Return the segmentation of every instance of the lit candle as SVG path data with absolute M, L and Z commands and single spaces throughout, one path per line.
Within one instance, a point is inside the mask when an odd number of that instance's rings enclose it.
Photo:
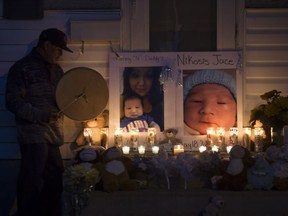
M 110 129 L 106 128 L 101 128 L 101 134 L 108 136 L 108 130 Z
M 144 154 L 145 152 L 145 146 L 141 145 L 138 147 L 139 154 Z
M 123 130 L 122 128 L 118 128 L 118 130 L 117 128 L 114 134 L 114 138 L 115 146 L 121 147 L 123 143 Z
M 264 129 L 260 127 L 256 127 L 258 128 L 254 128 L 255 142 L 255 151 L 258 152 L 263 152 L 263 141 Z
M 91 128 L 84 128 L 83 133 L 84 137 L 90 137 L 92 135 L 92 131 Z
M 183 153 L 184 151 L 184 146 L 181 144 L 177 144 L 179 145 L 175 145 L 173 149 L 174 151 L 174 155 L 176 155 L 180 153 Z
M 227 154 L 228 152 L 228 155 L 231 150 L 233 146 L 231 145 L 227 145 L 229 146 L 226 146 Z
M 129 154 L 130 150 L 130 147 L 128 146 L 123 146 L 122 148 L 123 154 Z
M 153 146 L 152 149 L 152 153 L 154 154 L 158 154 L 159 150 L 159 146 Z
M 250 152 L 251 150 L 251 128 L 249 127 L 244 127 L 243 141 L 244 147 L 248 149 Z
M 150 145 L 154 145 L 156 137 L 156 128 L 148 128 L 148 142 Z
M 213 145 L 212 148 L 212 152 L 218 152 L 219 151 L 219 147 L 215 145 Z
M 86 142 L 88 142 L 90 146 L 92 145 L 91 141 L 92 143 L 91 135 L 92 137 L 92 132 L 91 128 L 84 128 L 83 130 L 83 134 L 86 140 Z
M 250 138 L 251 134 L 251 128 L 249 127 L 244 127 L 244 134 L 247 134 Z
M 207 150 L 207 147 L 203 145 L 202 144 L 199 148 L 199 152 L 201 153 Z
M 101 136 L 101 145 L 106 148 L 107 147 L 107 143 L 108 133 L 109 129 L 107 128 L 101 128 L 101 132 L 100 130 Z
M 221 127 L 217 127 L 219 128 L 216 128 L 217 142 L 217 144 L 219 148 L 223 148 L 225 145 L 225 128 Z
M 232 146 L 237 144 L 238 142 L 238 128 L 234 127 L 233 127 L 229 129 L 229 144 L 232 145 Z
M 207 145 L 209 146 L 213 144 L 213 140 L 215 133 L 215 129 L 212 127 L 208 127 L 207 130 Z
M 137 151 L 138 146 L 138 142 L 139 130 L 135 128 L 132 128 L 129 133 L 130 135 L 130 140 L 131 146 L 133 150 L 133 151 Z

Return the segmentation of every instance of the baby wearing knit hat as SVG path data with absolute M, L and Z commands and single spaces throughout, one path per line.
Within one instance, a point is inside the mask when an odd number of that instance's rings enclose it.
M 215 70 L 203 70 L 197 71 L 185 78 L 183 91 L 184 95 L 184 125 L 186 134 L 197 135 L 205 135 L 208 127 L 224 127 L 226 130 L 237 125 L 236 83 L 234 77 L 223 71 L 213 69 Z

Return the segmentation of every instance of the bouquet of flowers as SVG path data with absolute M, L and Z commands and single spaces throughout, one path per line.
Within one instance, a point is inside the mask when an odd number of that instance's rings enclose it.
M 258 106 L 251 110 L 250 119 L 250 123 L 253 127 L 258 119 L 261 123 L 269 127 L 272 127 L 274 131 L 280 130 L 286 125 L 288 125 L 288 96 L 281 96 L 281 91 L 273 90 L 263 94 L 259 97 L 263 100 L 267 102 Z
M 74 165 L 69 167 L 65 170 L 64 175 L 66 181 L 66 185 L 72 189 L 80 192 L 84 192 L 94 186 L 97 182 L 99 173 L 97 169 L 93 168 L 88 168 L 79 164 L 78 165 Z
M 93 168 L 89 168 L 80 164 L 70 166 L 65 170 L 64 175 L 64 185 L 65 191 L 68 195 L 68 200 L 69 200 L 66 204 L 66 208 L 68 208 L 68 215 L 76 216 L 81 214 L 81 211 L 86 204 L 87 204 L 88 198 L 89 193 L 93 190 L 95 185 L 99 180 L 99 172 L 97 169 Z

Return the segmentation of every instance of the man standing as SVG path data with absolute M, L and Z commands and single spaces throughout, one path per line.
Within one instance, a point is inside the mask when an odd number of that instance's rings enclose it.
M 37 46 L 33 48 L 31 52 L 12 66 L 8 72 L 6 88 L 6 103 L 7 109 L 15 115 L 16 122 L 21 154 L 21 166 L 18 181 L 17 195 L 18 211 L 18 216 L 56 216 L 61 215 L 62 175 L 64 170 L 63 163 L 59 147 L 64 143 L 63 134 L 63 115 L 57 106 L 55 95 L 55 90 L 58 82 L 64 73 L 57 61 L 62 54 L 62 50 L 73 52 L 67 46 L 67 37 L 63 32 L 52 27 L 41 32 Z

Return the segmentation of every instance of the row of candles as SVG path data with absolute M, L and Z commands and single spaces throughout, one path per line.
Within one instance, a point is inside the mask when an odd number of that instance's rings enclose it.
M 263 144 L 264 132 L 263 128 L 254 128 L 253 130 L 249 127 L 243 128 L 243 138 L 240 143 L 238 139 L 239 132 L 238 128 L 234 127 L 229 129 L 229 131 L 225 131 L 225 129 L 221 127 L 213 128 L 212 127 L 207 129 L 207 138 L 206 145 L 199 146 L 199 152 L 207 151 L 207 146 L 212 152 L 225 151 L 229 152 L 233 146 L 233 145 L 242 143 L 241 144 L 248 149 L 250 148 L 252 131 L 254 136 L 255 150 L 257 152 L 261 152 L 263 149 Z M 158 154 L 159 150 L 159 146 L 155 145 L 156 141 L 156 128 L 149 128 L 147 132 L 140 132 L 136 129 L 132 130 L 129 132 L 125 132 L 120 128 L 115 131 L 114 136 L 114 140 L 115 146 L 122 148 L 123 154 L 128 154 L 132 151 L 138 151 L 139 154 L 145 154 L 145 150 L 150 151 L 155 154 Z M 177 145 L 173 146 L 173 153 L 176 154 L 184 152 L 184 146 L 180 143 Z M 83 135 L 91 141 L 92 134 L 92 130 L 89 128 L 84 128 Z M 101 136 L 105 136 L 108 137 L 108 128 L 101 128 Z M 227 142 L 226 143 L 227 137 L 229 137 Z
M 231 128 L 227 132 L 223 127 L 211 128 L 213 127 L 207 129 L 207 138 L 206 145 L 199 146 L 199 152 L 203 152 L 209 149 L 213 152 L 223 151 L 227 151 L 229 153 L 232 147 L 237 144 L 241 144 L 242 145 L 250 150 L 251 141 L 252 133 L 254 138 L 255 147 L 255 151 L 259 152 L 263 151 L 263 141 L 265 133 L 263 128 L 259 127 L 251 129 L 250 127 L 243 127 L 243 133 L 242 140 L 239 140 L 239 129 L 236 127 Z M 148 133 L 140 133 L 136 130 L 128 133 L 123 133 L 120 129 L 115 132 L 115 142 L 116 146 L 122 147 L 123 153 L 125 154 L 129 154 L 130 150 L 139 152 L 139 154 L 144 154 L 146 149 L 151 150 L 153 154 L 158 154 L 159 150 L 159 146 L 154 145 L 156 140 L 156 132 L 154 128 L 149 128 Z M 185 151 L 183 144 L 179 143 L 180 144 L 174 145 L 172 150 L 174 154 L 178 154 Z M 138 142 L 140 144 L 138 147 Z
M 228 142 L 229 143 L 225 142 L 225 137 L 227 137 L 227 133 L 223 127 L 219 127 L 215 128 L 211 127 L 212 128 L 207 128 L 207 145 L 205 146 L 201 146 L 199 147 L 199 151 L 202 152 L 206 150 L 207 148 L 206 146 L 210 147 L 213 152 L 217 152 L 220 150 L 224 150 L 225 147 L 227 149 L 225 150 L 229 153 L 232 147 L 237 144 L 241 144 L 242 145 L 250 150 L 251 141 L 252 133 L 253 132 L 255 147 L 255 152 L 259 152 L 263 151 L 263 140 L 265 133 L 263 128 L 259 127 L 253 128 L 253 130 L 249 127 L 244 127 L 243 130 L 243 135 L 242 140 L 238 140 L 239 130 L 237 127 L 230 128 L 229 131 L 229 135 L 228 133 L 229 138 Z
M 146 149 L 144 145 L 140 145 L 138 148 L 138 153 L 141 154 L 145 154 Z M 123 146 L 122 148 L 123 154 L 129 154 L 130 152 L 130 146 Z M 154 154 L 158 154 L 159 152 L 159 146 L 152 146 L 152 153 Z
M 131 150 L 132 151 L 138 151 L 139 154 L 145 154 L 145 151 L 148 150 L 155 154 L 158 154 L 159 150 L 159 146 L 155 146 L 156 138 L 156 129 L 154 128 L 148 128 L 148 132 L 139 132 L 137 128 L 132 128 L 129 132 L 125 132 L 120 128 L 115 131 L 114 136 L 114 140 L 115 146 L 122 148 L 123 154 L 129 154 Z
M 154 128 L 149 128 L 147 133 L 143 132 L 139 132 L 138 130 L 134 129 L 133 129 L 129 132 L 125 132 L 124 133 L 122 129 L 117 129 L 114 134 L 114 138 L 115 146 L 120 147 L 121 147 L 124 154 L 129 154 L 130 150 L 136 151 L 137 150 L 140 154 L 144 154 L 146 149 L 152 150 L 153 154 L 158 154 L 159 150 L 159 146 L 155 146 L 156 136 L 156 129 Z M 84 128 L 83 130 L 83 134 L 86 142 L 91 146 L 95 145 L 95 139 L 92 138 L 96 135 L 94 134 L 93 133 L 93 128 Z M 104 136 L 107 140 L 108 134 L 108 128 L 102 128 L 101 127 L 99 136 L 101 136 L 96 139 L 96 141 L 101 139 L 100 138 Z
M 95 128 L 88 128 L 88 127 L 83 129 L 83 135 L 85 139 L 86 142 L 91 146 L 98 142 L 99 144 L 101 141 L 101 139 L 105 139 L 105 142 L 107 142 L 108 134 L 108 128 L 103 128 L 95 130 Z M 106 143 L 102 144 L 106 146 L 108 144 Z M 94 130 L 94 134 L 93 132 Z
M 179 144 L 173 146 L 173 154 L 176 155 L 184 152 L 184 146 L 185 145 Z M 160 149 L 160 147 L 156 145 L 153 145 L 151 149 L 153 154 L 158 154 Z M 144 145 L 140 145 L 138 148 L 138 153 L 141 154 L 145 154 L 145 151 L 146 149 Z M 123 145 L 122 150 L 124 154 L 129 154 L 130 152 L 130 147 L 128 146 L 124 146 Z
M 122 148 L 123 153 L 125 154 L 129 154 L 132 149 L 133 152 L 137 152 L 140 154 L 145 154 L 146 150 L 150 151 L 154 154 L 158 154 L 160 150 L 160 147 L 156 145 L 156 129 L 154 128 L 148 128 L 148 132 L 140 132 L 136 129 L 133 129 L 129 132 L 125 132 L 121 129 L 116 130 L 114 137 L 115 145 Z M 172 151 L 173 149 L 173 154 L 175 155 L 184 152 L 184 148 L 183 144 L 179 143 L 176 145 L 172 146 L 172 144 L 167 143 L 167 144 L 171 149 L 167 151 Z M 164 143 L 164 147 L 165 149 L 165 145 Z

